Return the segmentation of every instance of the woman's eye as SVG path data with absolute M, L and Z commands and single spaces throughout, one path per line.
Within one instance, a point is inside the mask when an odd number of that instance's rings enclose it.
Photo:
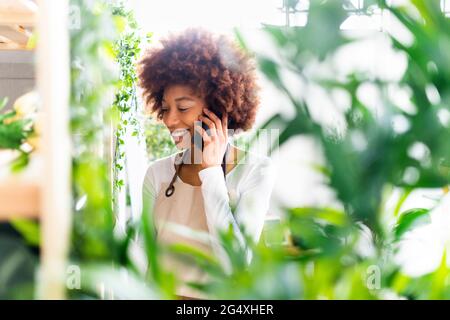
M 181 112 L 184 112 L 188 110 L 190 108 L 179 108 L 177 109 Z M 170 110 L 168 109 L 161 109 L 161 113 L 165 113 L 166 112 Z

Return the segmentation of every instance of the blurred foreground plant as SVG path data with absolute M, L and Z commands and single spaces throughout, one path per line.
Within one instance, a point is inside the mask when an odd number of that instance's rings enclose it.
M 405 234 L 417 227 L 430 222 L 430 209 L 416 208 L 401 213 L 401 207 L 411 192 L 420 188 L 444 188 L 450 183 L 450 176 L 447 168 L 450 158 L 450 22 L 440 11 L 439 1 L 424 1 L 416 0 L 411 3 L 415 11 L 407 7 L 388 7 L 384 1 L 368 2 L 370 13 L 376 4 L 391 14 L 410 34 L 412 41 L 403 41 L 388 33 L 373 32 L 361 37 L 339 29 L 348 16 L 343 6 L 345 1 L 311 1 L 306 27 L 284 27 L 266 26 L 264 30 L 275 49 L 276 57 L 256 52 L 261 71 L 286 99 L 295 113 L 290 119 L 278 113 L 264 124 L 263 128 L 280 128 L 279 142 L 280 147 L 295 136 L 305 135 L 313 139 L 321 149 L 325 160 L 321 170 L 340 204 L 338 208 L 285 208 L 286 218 L 273 232 L 278 232 L 278 239 L 289 231 L 293 241 L 293 247 L 282 243 L 267 245 L 262 241 L 258 244 L 250 244 L 254 254 L 252 262 L 248 268 L 242 267 L 238 261 L 243 254 L 235 244 L 236 240 L 223 233 L 223 244 L 235 266 L 231 278 L 215 273 L 210 284 L 200 287 L 214 297 L 220 298 L 321 299 L 383 299 L 398 298 L 421 299 L 450 299 L 450 272 L 444 251 L 441 264 L 433 273 L 415 277 L 405 275 L 394 257 Z M 399 78 L 386 76 L 376 70 L 353 70 L 342 72 L 337 57 L 343 52 L 348 55 L 356 53 L 349 49 L 352 45 L 377 39 L 395 55 L 399 55 L 405 60 L 405 69 Z M 339 127 L 324 123 L 314 108 L 324 108 L 310 96 L 314 91 L 319 93 L 321 102 L 328 101 L 343 125 Z M 394 189 L 402 192 L 392 212 L 386 204 Z M 406 93 L 407 100 L 399 103 L 396 94 Z M 245 38 L 238 31 L 237 36 L 245 48 Z M 365 96 L 374 91 L 376 102 Z

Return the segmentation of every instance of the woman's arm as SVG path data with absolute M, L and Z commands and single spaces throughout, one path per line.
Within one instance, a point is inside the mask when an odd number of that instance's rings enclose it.
M 220 166 L 215 166 L 204 169 L 199 172 L 199 176 L 202 182 L 201 188 L 204 200 L 205 212 L 209 229 L 213 239 L 212 245 L 214 252 L 228 273 L 231 269 L 230 262 L 219 240 L 218 234 L 220 230 L 227 230 L 231 224 L 234 233 L 245 249 L 246 245 L 243 236 L 240 230 L 239 226 L 243 227 L 244 231 L 256 243 L 258 242 L 262 232 L 266 215 L 270 204 L 270 198 L 275 180 L 275 175 L 274 166 L 270 158 L 266 158 L 262 161 L 254 164 L 246 178 L 241 190 L 240 196 L 236 204 L 235 214 L 234 217 L 230 205 L 226 183 Z M 247 261 L 250 262 L 252 253 L 248 252 Z

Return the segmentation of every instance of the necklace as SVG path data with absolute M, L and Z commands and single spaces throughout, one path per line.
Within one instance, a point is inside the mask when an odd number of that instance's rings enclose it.
M 181 162 L 176 170 L 176 171 L 168 187 L 165 192 L 166 197 L 168 197 L 172 196 L 175 190 L 175 188 L 174 184 L 182 166 L 184 162 L 184 158 L 187 153 L 185 150 L 181 156 Z M 226 159 L 229 149 L 229 144 L 228 142 L 221 165 L 224 176 L 225 180 L 226 178 Z

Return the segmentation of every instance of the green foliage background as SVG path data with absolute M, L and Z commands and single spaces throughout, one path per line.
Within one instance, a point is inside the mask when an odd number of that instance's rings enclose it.
M 123 4 L 100 1 L 71 0 L 71 4 L 81 8 L 82 26 L 71 30 L 71 126 L 74 149 L 72 157 L 73 171 L 73 222 L 70 263 L 80 266 L 82 271 L 82 288 L 68 291 L 70 298 L 102 298 L 97 286 L 102 283 L 115 299 L 174 298 L 175 276 L 160 266 L 160 251 L 168 249 L 206 270 L 212 276 L 208 284 L 190 284 L 214 298 L 233 299 L 376 299 L 391 298 L 424 299 L 450 299 L 450 270 L 446 263 L 446 252 L 442 256 L 442 263 L 431 273 L 416 277 L 407 276 L 393 259 L 404 236 L 416 227 L 431 222 L 429 209 L 415 208 L 401 213 L 402 205 L 413 191 L 419 188 L 443 188 L 449 184 L 450 128 L 442 116 L 450 112 L 450 22 L 439 9 L 439 1 L 411 0 L 418 17 L 405 7 L 388 7 L 384 1 L 365 1 L 365 9 L 369 15 L 375 4 L 390 12 L 412 35 L 413 41 L 406 43 L 389 34 L 383 34 L 392 49 L 406 58 L 406 70 L 399 81 L 388 80 L 363 72 L 349 72 L 343 79 L 330 72 L 317 72 L 321 70 L 333 70 L 334 57 L 341 48 L 358 40 L 339 29 L 348 14 L 343 7 L 347 1 L 311 1 L 307 25 L 303 27 L 285 27 L 265 26 L 263 32 L 267 34 L 268 44 L 276 48 L 277 58 L 255 51 L 260 70 L 295 111 L 294 117 L 287 118 L 280 113 L 268 120 L 262 127 L 280 129 L 279 143 L 281 147 L 294 136 L 305 135 L 314 139 L 323 151 L 325 163 L 320 169 L 340 203 L 340 207 L 305 207 L 283 208 L 287 217 L 279 223 L 267 225 L 261 242 L 253 243 L 247 238 L 248 248 L 241 247 L 231 232 L 221 233 L 221 241 L 232 265 L 232 274 L 228 276 L 215 258 L 182 244 L 163 249 L 155 240 L 151 216 L 151 204 L 144 209 L 141 221 L 129 221 L 125 232 L 117 232 L 113 200 L 114 175 L 110 170 L 123 170 L 120 150 L 112 160 L 105 155 L 104 141 L 111 138 L 107 124 L 113 124 L 119 150 L 124 129 L 145 132 L 150 160 L 172 153 L 174 148 L 164 128 L 152 119 L 147 119 L 144 129 L 133 121 L 138 115 L 133 64 L 139 52 L 140 41 L 135 20 Z M 344 113 L 345 131 L 337 133 L 313 117 L 308 100 L 288 85 L 284 76 L 287 71 L 306 86 L 319 86 L 327 96 L 338 91 L 350 98 Z M 380 93 L 381 117 L 363 102 L 357 91 L 368 83 Z M 409 99 L 415 110 L 405 110 L 391 98 L 388 88 L 393 85 L 411 92 Z M 38 228 L 23 223 L 17 226 L 29 241 L 36 243 Z M 388 210 L 386 202 L 395 188 L 403 191 L 393 212 Z M 143 250 L 146 269 L 141 268 L 133 253 L 135 244 Z M 421 158 L 411 156 L 411 148 L 416 144 L 426 151 Z M 409 129 L 399 132 L 393 125 L 396 119 L 402 119 Z M 237 30 L 236 37 L 244 48 L 251 51 L 244 36 Z M 246 265 L 244 257 L 247 248 L 253 252 L 252 264 Z M 361 241 L 370 251 L 360 251 Z M 292 241 L 286 241 L 286 233 Z M 296 1 L 288 4 L 295 7 Z

